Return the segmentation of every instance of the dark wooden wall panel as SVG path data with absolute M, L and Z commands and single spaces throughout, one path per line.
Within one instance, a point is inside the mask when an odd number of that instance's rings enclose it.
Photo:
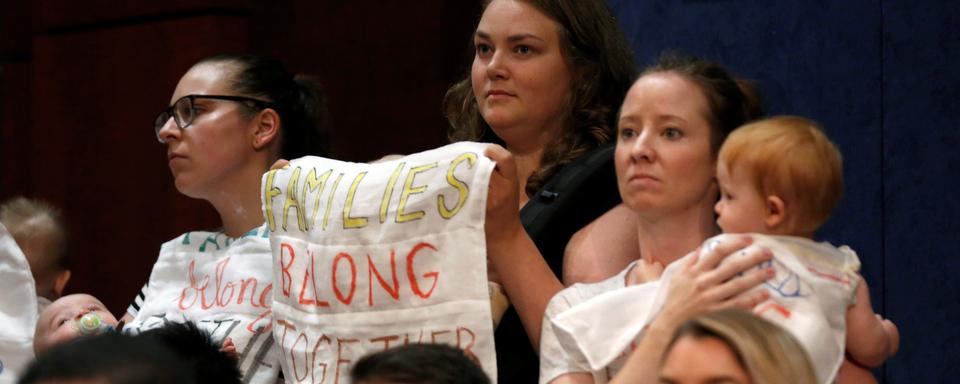
M 173 186 L 162 146 L 154 140 L 151 123 L 157 112 L 166 106 L 180 76 L 198 59 L 219 52 L 252 52 L 282 59 L 293 72 L 316 75 L 324 85 L 330 101 L 332 157 L 365 162 L 388 153 L 411 153 L 444 144 L 446 124 L 440 106 L 445 88 L 465 73 L 470 35 L 479 11 L 479 2 L 428 0 L 417 2 L 319 2 L 303 0 L 268 2 L 238 2 L 222 0 L 147 2 L 45 0 L 36 3 L 4 2 L 0 29 L 12 37 L 0 47 L 2 94 L 0 136 L 0 199 L 18 195 L 43 198 L 62 208 L 75 235 L 69 259 L 74 263 L 74 279 L 68 286 L 69 292 L 88 292 L 101 297 L 114 312 L 121 313 L 146 279 L 161 243 L 187 230 L 216 229 L 219 219 L 207 203 L 182 197 Z
M 34 162 L 31 129 L 31 117 L 30 110 L 32 90 L 30 80 L 30 64 L 26 61 L 15 61 L 5 63 L 0 66 L 0 147 L 0 202 L 19 194 L 30 195 L 33 191 L 28 187 Z
M 0 60 L 6 62 L 13 58 L 25 59 L 29 52 L 31 20 L 30 16 L 33 3 L 25 1 L 4 1 L 0 3 L 0 37 Z
M 33 196 L 48 199 L 63 208 L 75 237 L 70 254 L 75 277 L 69 286 L 70 292 L 91 292 L 117 312 L 133 299 L 137 286 L 145 282 L 161 242 L 189 229 L 216 228 L 218 221 L 214 212 L 204 202 L 189 200 L 175 191 L 166 162 L 165 149 L 155 138 L 152 128 L 152 118 L 169 103 L 169 96 L 180 76 L 194 61 L 222 49 L 241 51 L 246 49 L 247 23 L 245 18 L 210 16 L 187 18 L 78 32 L 38 36 L 33 41 L 33 87 L 32 140 L 36 152 L 31 158 L 44 160 L 34 165 L 30 185 Z
M 254 50 L 271 56 L 282 57 L 294 71 L 316 75 L 320 79 L 329 95 L 329 108 L 331 115 L 330 156 L 349 161 L 368 161 L 390 153 L 411 153 L 444 144 L 447 124 L 440 107 L 445 90 L 463 73 L 467 60 L 465 53 L 479 9 L 478 3 L 437 0 L 412 2 L 336 2 L 300 1 L 258 6 L 252 13 L 267 16 L 253 25 Z
M 57 30 L 80 31 L 93 28 L 110 28 L 118 24 L 137 24 L 150 22 L 152 19 L 217 14 L 246 14 L 249 8 L 249 1 L 223 0 L 176 0 L 154 1 L 78 0 L 42 0 L 36 2 L 36 16 L 35 23 L 37 28 L 44 31 Z

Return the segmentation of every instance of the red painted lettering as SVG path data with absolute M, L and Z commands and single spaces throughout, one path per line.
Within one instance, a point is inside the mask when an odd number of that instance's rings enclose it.
M 208 278 L 204 280 L 204 284 L 202 288 L 197 286 L 196 277 L 194 272 L 195 268 L 195 260 L 192 260 L 188 266 L 188 273 L 189 287 L 184 288 L 179 299 L 178 305 L 181 310 L 187 310 L 195 304 L 198 296 L 200 296 L 206 288 Z M 193 299 L 188 304 L 184 303 L 190 292 L 193 295 L 189 295 Z
M 396 272 L 395 253 L 392 249 L 390 252 L 390 267 L 393 286 L 392 290 L 384 280 L 382 276 L 377 269 L 370 255 L 367 255 L 368 261 L 368 305 L 372 307 L 373 305 L 373 291 L 372 287 L 374 275 L 382 288 L 395 300 L 399 300 L 399 284 Z
M 356 288 L 356 266 L 352 256 L 345 252 L 340 252 L 334 259 L 332 269 L 332 285 L 335 295 L 342 304 L 350 305 Z M 337 281 L 338 264 L 341 259 L 346 259 L 350 265 L 351 274 L 349 294 L 345 297 L 339 287 Z
M 299 304 L 304 305 L 314 305 L 320 307 L 329 307 L 329 302 L 319 299 L 319 294 L 316 287 L 315 278 L 315 271 L 314 264 L 315 256 L 312 252 L 308 251 L 308 255 L 310 262 L 309 269 L 305 269 L 304 274 L 303 281 L 299 296 Z M 305 299 L 304 294 L 307 290 L 307 283 L 312 287 L 313 295 L 313 299 Z
M 461 326 L 457 326 L 456 333 L 457 347 L 463 349 L 465 353 L 469 355 L 473 355 L 471 348 L 475 345 L 476 336 L 474 332 L 468 328 Z M 464 334 L 469 335 L 469 343 L 468 341 L 465 347 L 462 336 Z M 475 361 L 480 361 L 479 359 Z
M 272 308 L 272 297 L 269 295 L 272 291 L 272 283 L 269 283 L 264 289 L 261 293 L 259 297 L 259 302 L 261 307 L 268 308 Z
M 307 342 L 307 337 L 304 333 L 300 333 L 294 341 L 291 351 L 291 367 L 293 375 L 297 382 L 303 382 L 309 373 L 309 369 L 312 364 L 309 363 L 305 354 L 303 357 L 303 362 L 304 370 L 301 376 L 298 366 L 296 357 L 293 351 L 296 351 L 301 340 L 305 350 Z
M 416 278 L 414 271 L 414 258 L 421 249 L 428 248 L 434 251 L 438 250 L 432 245 L 425 242 L 421 242 L 414 246 L 408 254 L 407 257 L 407 273 L 413 293 L 424 299 L 429 298 L 436 287 L 438 280 L 439 272 L 435 271 L 428 272 L 423 274 L 423 278 L 432 277 L 433 281 L 429 290 L 425 294 L 421 291 L 420 286 Z
M 335 383 L 339 383 L 340 376 L 341 370 L 341 365 L 350 364 L 353 360 L 343 358 L 343 345 L 351 343 L 357 343 L 360 341 L 356 339 L 345 339 L 337 338 L 338 345 L 337 352 L 337 358 L 335 378 Z
M 243 303 L 243 299 L 246 292 L 249 286 L 252 285 L 252 289 L 250 291 L 250 296 L 249 301 L 253 307 L 260 307 L 255 301 L 255 293 L 257 288 L 258 282 L 255 278 L 249 278 L 241 281 L 240 293 L 238 297 L 237 304 L 239 305 Z
M 385 336 L 373 338 L 370 339 L 371 342 L 381 342 L 381 340 L 384 344 L 383 347 L 384 351 L 390 347 L 390 341 L 396 340 L 400 339 L 398 335 L 387 335 L 389 336 Z
M 290 297 L 290 290 L 292 283 L 292 277 L 289 270 L 292 265 L 295 258 L 295 253 L 293 247 L 289 244 L 285 243 L 281 243 L 280 248 L 280 260 L 281 272 L 282 294 L 287 297 Z M 289 261 L 284 265 L 285 255 L 284 250 L 287 250 L 289 254 Z

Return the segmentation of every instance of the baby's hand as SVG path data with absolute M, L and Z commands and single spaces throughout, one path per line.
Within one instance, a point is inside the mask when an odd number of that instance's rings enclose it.
M 223 342 L 220 351 L 230 356 L 234 359 L 239 360 L 239 355 L 237 351 L 236 347 L 234 343 L 230 337 L 226 337 Z
M 878 314 L 874 314 L 880 322 L 885 334 L 887 335 L 889 344 L 888 345 L 888 357 L 894 355 L 898 351 L 899 347 L 900 337 L 899 332 L 897 326 L 893 322 L 889 320 L 884 318 Z

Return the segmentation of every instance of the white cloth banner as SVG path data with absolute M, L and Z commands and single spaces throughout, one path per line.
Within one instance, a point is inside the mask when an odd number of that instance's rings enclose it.
M 239 355 L 239 367 L 245 383 L 275 383 L 279 374 L 279 352 L 272 337 L 272 275 L 270 270 L 272 263 L 267 227 L 261 226 L 238 238 L 231 238 L 219 232 L 189 232 L 163 244 L 144 292 L 144 303 L 134 319 L 124 327 L 124 333 L 133 334 L 160 327 L 171 322 L 194 322 L 201 329 L 210 333 L 217 343 L 228 337 L 232 339 Z
M 847 247 L 836 248 L 827 243 L 818 243 L 798 237 L 767 236 L 755 234 L 752 247 L 761 247 L 773 251 L 774 259 L 760 267 L 772 267 L 775 271 L 775 277 L 755 289 L 770 290 L 771 298 L 754 308 L 754 312 L 791 332 L 809 353 L 820 383 L 830 383 L 843 361 L 846 329 L 845 318 L 847 308 L 852 305 L 858 280 L 856 276 L 860 266 L 858 257 Z M 684 258 L 673 263 L 665 269 L 660 281 L 620 289 L 602 294 L 575 306 L 552 319 L 560 343 L 576 349 L 596 372 L 619 359 L 663 307 L 668 287 L 666 283 L 688 260 Z M 728 235 L 721 235 L 707 241 L 708 247 Z M 728 258 L 744 257 L 743 251 Z
M 366 354 L 409 343 L 447 343 L 476 356 L 487 373 L 496 379 L 496 367 L 487 283 L 484 220 L 488 183 L 494 164 L 482 155 L 485 143 L 458 143 L 378 164 L 357 164 L 316 157 L 299 158 L 283 169 L 269 172 L 263 178 L 264 213 L 272 234 L 274 298 L 274 336 L 281 349 L 284 375 L 287 381 L 317 383 L 346 383 L 351 364 Z
M 33 335 L 37 320 L 37 303 L 35 283 L 25 256 L 5 227 L 0 223 L 0 383 L 14 383 L 25 367 L 33 358 Z

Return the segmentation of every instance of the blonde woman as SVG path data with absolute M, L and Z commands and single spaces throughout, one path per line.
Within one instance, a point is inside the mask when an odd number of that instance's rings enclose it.
M 722 310 L 701 315 L 686 322 L 674 333 L 661 362 L 658 375 L 658 382 L 677 384 L 711 382 L 738 383 L 775 383 L 788 382 L 801 384 L 816 383 L 813 367 L 801 344 L 788 332 L 776 325 L 743 310 Z

